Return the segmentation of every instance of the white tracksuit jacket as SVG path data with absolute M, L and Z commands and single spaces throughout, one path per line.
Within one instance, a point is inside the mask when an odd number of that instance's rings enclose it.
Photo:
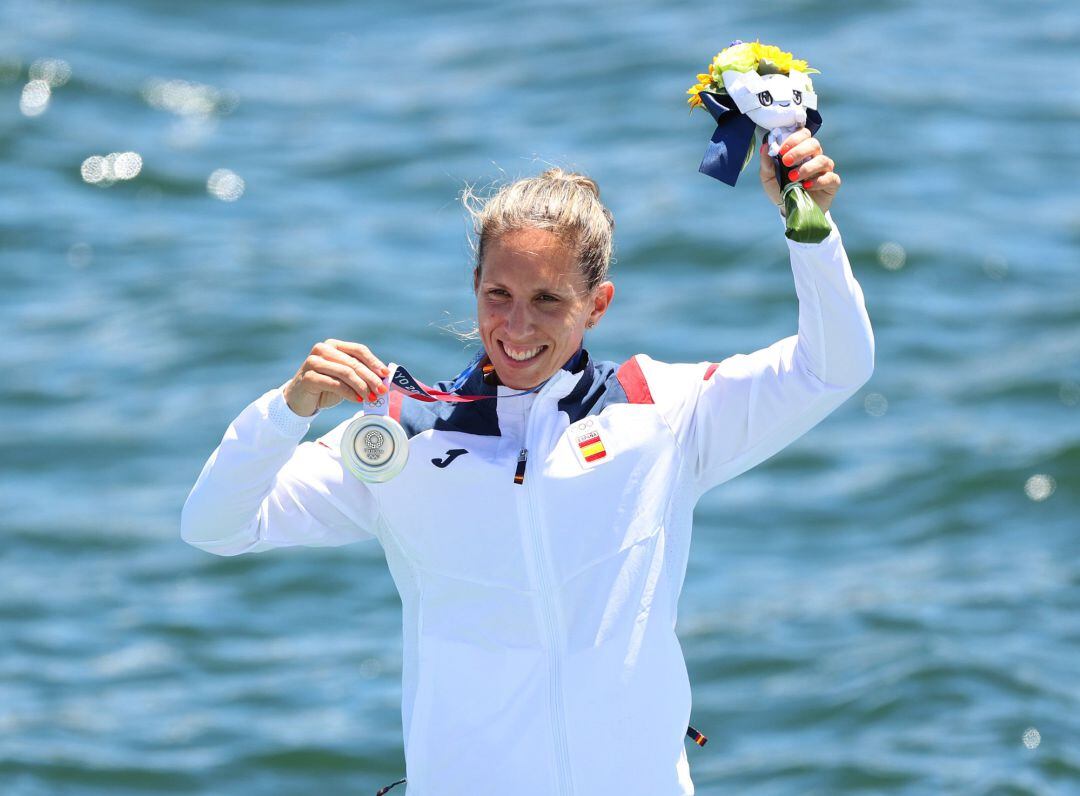
M 836 229 L 822 244 L 788 243 L 799 304 L 798 333 L 750 354 L 736 354 L 717 363 L 667 364 L 640 354 L 621 364 L 591 361 L 586 351 L 533 394 L 464 404 L 424 403 L 393 393 L 392 410 L 410 437 L 409 463 L 397 478 L 371 486 L 356 480 L 342 465 L 337 445 L 347 420 L 317 441 L 301 442 L 311 422 L 288 409 L 281 388 L 270 390 L 241 411 L 205 465 L 182 510 L 181 538 L 216 555 L 232 555 L 294 545 L 338 545 L 375 538 L 382 547 L 403 605 L 403 722 L 408 796 L 596 796 L 683 796 L 694 793 L 684 743 L 692 704 L 689 682 L 674 624 L 690 545 L 693 506 L 704 492 L 765 460 L 817 424 L 865 383 L 873 371 L 874 339 L 862 296 Z M 461 392 L 506 395 L 477 370 Z M 524 482 L 513 481 L 521 449 L 527 449 Z

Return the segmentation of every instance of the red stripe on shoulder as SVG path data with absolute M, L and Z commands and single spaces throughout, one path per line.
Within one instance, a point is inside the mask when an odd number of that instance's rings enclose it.
M 396 390 L 391 390 L 389 397 L 389 416 L 396 421 L 400 422 L 401 410 L 401 406 L 404 394 Z
M 654 403 L 648 384 L 641 369 L 636 357 L 631 357 L 619 367 L 616 375 L 627 396 L 628 401 L 633 404 L 650 404 Z
M 711 377 L 718 367 L 718 363 L 711 363 L 706 370 L 702 379 L 707 381 Z

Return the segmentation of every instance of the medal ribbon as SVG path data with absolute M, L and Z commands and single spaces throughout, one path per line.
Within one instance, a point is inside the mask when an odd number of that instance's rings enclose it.
M 500 397 L 514 397 L 534 392 L 542 388 L 542 384 L 531 389 L 502 396 L 492 395 L 463 395 L 456 392 L 480 365 L 485 356 L 485 351 L 481 349 L 466 368 L 453 380 L 450 391 L 443 391 L 424 384 L 412 376 L 405 367 L 391 362 L 389 368 L 391 372 L 388 378 L 388 385 L 417 400 L 428 402 L 469 402 Z

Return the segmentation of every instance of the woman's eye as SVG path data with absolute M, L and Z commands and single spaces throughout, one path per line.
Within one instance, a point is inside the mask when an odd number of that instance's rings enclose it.
M 761 105 L 764 107 L 771 105 L 773 101 L 773 97 L 769 91 L 764 91 L 759 93 L 758 93 L 757 97 Z
M 793 99 L 796 104 L 801 104 L 802 100 L 802 92 L 798 90 L 793 90 Z
M 543 294 L 539 296 L 540 300 L 547 302 L 551 302 L 558 301 L 558 298 L 549 294 Z

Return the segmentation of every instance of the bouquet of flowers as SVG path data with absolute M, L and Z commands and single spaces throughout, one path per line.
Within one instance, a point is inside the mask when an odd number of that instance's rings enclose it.
M 715 56 L 706 73 L 697 75 L 698 83 L 688 90 L 690 108 L 703 107 L 716 120 L 717 126 L 698 171 L 734 186 L 739 174 L 751 159 L 755 148 L 755 132 L 759 127 L 766 131 L 764 139 L 776 164 L 776 173 L 786 217 L 786 237 L 799 242 L 818 243 L 829 235 L 831 228 L 822 211 L 798 181 L 791 181 L 779 157 L 780 144 L 789 134 L 804 126 L 814 135 L 822 123 L 817 109 L 817 100 L 809 75 L 819 71 L 775 46 L 752 42 L 735 41 Z

